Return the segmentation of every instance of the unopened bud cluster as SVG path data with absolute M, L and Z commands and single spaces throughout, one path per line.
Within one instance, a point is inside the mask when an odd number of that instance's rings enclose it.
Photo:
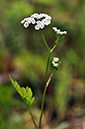
M 36 30 L 43 29 L 45 26 L 46 24 L 46 26 L 50 24 L 51 22 L 51 17 L 48 15 L 43 13 L 37 14 L 39 13 L 34 13 L 34 14 L 27 18 L 25 18 L 20 22 L 25 25 L 23 26 L 26 28 L 31 24 L 35 24 L 35 28 Z

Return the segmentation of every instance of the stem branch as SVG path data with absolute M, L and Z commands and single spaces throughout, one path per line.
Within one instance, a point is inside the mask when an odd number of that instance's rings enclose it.
M 44 42 L 48 50 L 50 51 L 50 49 L 45 39 L 42 31 L 41 30 L 41 34 Z
M 51 50 L 50 49 L 51 54 L 56 47 L 63 39 L 65 36 L 63 36 L 63 37 L 59 39 L 59 36 L 55 42 L 55 44 Z

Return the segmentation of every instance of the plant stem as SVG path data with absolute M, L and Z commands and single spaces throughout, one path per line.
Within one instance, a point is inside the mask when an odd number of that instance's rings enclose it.
M 44 42 L 48 50 L 50 51 L 50 49 L 44 37 L 42 30 L 41 29 L 41 34 Z
M 47 88 L 49 84 L 54 73 L 53 71 L 49 78 L 45 86 L 45 89 L 44 90 L 42 102 L 41 111 L 39 123 L 39 129 L 41 128 L 41 122 L 43 110 L 45 98 Z
M 31 117 L 36 129 L 38 129 L 38 127 L 35 121 L 30 108 L 26 103 L 27 102 L 23 99 L 28 109 L 31 116 Z
M 50 58 L 51 54 L 56 47 L 59 43 L 64 37 L 64 35 L 60 40 L 59 37 L 61 36 L 57 37 L 57 41 L 56 39 L 55 44 L 51 50 L 50 49 L 46 41 L 42 32 L 41 30 L 41 34 L 44 42 L 46 46 L 49 51 L 49 53 L 47 63 L 46 69 L 45 80 L 45 87 L 42 100 L 41 111 L 39 122 L 39 129 L 41 128 L 41 123 L 43 110 L 45 98 L 46 92 L 48 86 L 55 71 L 53 71 L 48 80 L 47 82 L 47 80 L 48 66 L 49 66 Z
M 45 80 L 45 85 L 47 81 L 47 76 L 48 68 L 50 60 L 51 52 L 49 52 L 47 63 L 46 69 Z
M 29 107 L 28 107 L 31 117 L 36 129 L 38 129 L 38 127 L 35 122 L 34 118 L 31 111 Z
M 59 39 L 59 36 L 55 42 L 55 44 L 51 50 L 50 49 L 51 54 L 56 47 L 63 39 L 65 36 L 63 36 L 63 37 Z
M 47 75 L 49 63 L 51 54 L 51 52 L 49 52 L 47 63 L 46 69 L 45 80 L 45 87 L 43 95 L 42 103 L 41 107 L 41 111 L 39 123 L 39 129 L 40 129 L 41 125 L 42 116 L 44 104 L 46 92 L 47 88 L 47 83 L 48 85 L 47 81 L 48 83 L 47 79 Z M 48 78 L 48 80 L 49 80 L 49 79 Z

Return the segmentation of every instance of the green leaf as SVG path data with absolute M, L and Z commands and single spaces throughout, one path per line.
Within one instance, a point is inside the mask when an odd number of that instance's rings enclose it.
M 35 99 L 34 96 L 31 100 L 31 103 L 30 104 L 32 105 Z
M 27 86 L 26 88 L 22 87 L 20 87 L 20 86 L 17 82 L 13 80 L 11 76 L 9 75 L 10 80 L 12 84 L 17 91 L 25 102 L 29 107 L 31 106 L 34 101 L 34 97 L 32 97 L 33 94 L 31 89 Z

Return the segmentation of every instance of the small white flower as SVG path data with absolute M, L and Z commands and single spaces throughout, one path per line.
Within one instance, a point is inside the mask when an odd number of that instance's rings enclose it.
M 52 27 L 52 28 L 56 33 L 60 35 L 67 34 L 67 31 L 60 31 L 60 29 L 55 28 L 57 27 Z
M 54 56 L 52 63 L 54 67 L 58 67 L 59 65 L 59 58 L 55 57 Z
M 48 14 L 43 14 L 46 19 L 50 19 L 51 20 L 52 19 L 51 16 L 47 15 Z
M 38 29 L 39 28 L 39 29 L 43 29 L 44 27 L 44 25 L 42 21 L 37 21 L 36 23 L 38 24 L 35 26 L 35 29 L 38 30 Z M 38 27 L 37 29 L 36 27 Z
M 37 23 L 36 22 L 34 18 L 31 18 L 31 23 L 33 24 Z
M 58 62 L 59 60 L 59 58 L 58 57 L 54 57 L 53 60 L 53 61 Z
M 43 19 L 42 21 L 44 25 L 48 25 L 52 22 L 48 19 Z
M 44 17 L 42 13 L 39 14 L 37 19 L 40 19 Z
M 67 34 L 67 31 L 64 31 L 63 34 Z
M 24 18 L 21 22 L 22 25 L 25 21 L 25 20 Z
M 40 28 L 37 24 L 35 27 L 35 30 L 39 30 Z
M 57 28 L 56 27 L 52 27 L 53 30 L 56 31 L 57 31 Z
M 29 25 L 29 23 L 27 22 L 26 23 L 25 21 L 24 26 L 26 29 Z
M 37 14 L 39 13 L 35 13 L 29 17 L 22 20 L 21 23 L 25 25 L 24 26 L 26 29 L 29 25 L 30 24 L 35 24 L 35 28 L 36 30 L 43 29 L 45 26 L 46 24 L 46 26 L 50 24 L 51 22 L 51 17 L 48 15 L 43 13 Z
M 44 24 L 42 22 L 40 25 L 41 30 L 42 29 L 44 28 Z
M 34 14 L 30 16 L 33 18 L 34 18 L 38 17 L 38 13 L 34 13 Z
M 52 62 L 54 67 L 58 67 L 60 65 L 58 63 Z

